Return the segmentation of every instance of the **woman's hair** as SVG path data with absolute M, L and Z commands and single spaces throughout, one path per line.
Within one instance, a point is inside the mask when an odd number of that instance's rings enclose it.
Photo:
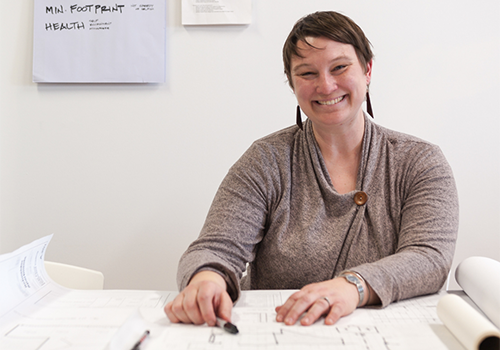
M 352 45 L 362 66 L 366 70 L 367 64 L 373 57 L 370 43 L 359 26 L 348 17 L 333 11 L 327 11 L 323 12 L 317 12 L 307 15 L 296 22 L 284 44 L 283 49 L 283 54 L 284 70 L 290 86 L 293 88 L 291 76 L 291 61 L 293 56 L 302 57 L 297 46 L 297 42 L 301 41 L 312 47 L 306 40 L 307 37 L 324 37 L 334 41 Z

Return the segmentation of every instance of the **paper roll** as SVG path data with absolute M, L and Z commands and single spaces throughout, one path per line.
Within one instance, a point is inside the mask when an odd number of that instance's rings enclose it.
M 488 320 L 478 312 L 464 300 L 458 296 L 453 294 L 448 294 L 440 299 L 437 306 L 437 312 L 438 316 L 443 323 L 449 330 L 462 344 L 467 350 L 488 350 L 486 349 L 498 350 L 500 342 L 500 331 Z
M 456 270 L 455 275 L 458 284 L 462 287 L 465 292 L 493 323 L 500 329 L 500 262 L 486 257 L 469 257 L 459 264 Z

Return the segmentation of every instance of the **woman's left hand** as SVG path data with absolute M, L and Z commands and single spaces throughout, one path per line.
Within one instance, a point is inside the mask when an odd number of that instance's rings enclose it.
M 330 325 L 334 324 L 342 317 L 351 314 L 356 308 L 359 302 L 359 295 L 356 287 L 342 278 L 337 277 L 331 280 L 307 285 L 297 292 L 290 296 L 288 300 L 281 306 L 276 307 L 277 314 L 276 318 L 277 322 L 283 322 L 287 325 L 293 325 L 305 312 L 305 315 L 300 319 L 300 323 L 305 326 L 310 325 L 317 321 L 321 316 L 326 315 L 325 324 Z

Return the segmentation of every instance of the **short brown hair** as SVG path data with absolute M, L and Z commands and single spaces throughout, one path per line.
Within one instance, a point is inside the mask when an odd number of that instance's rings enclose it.
M 291 76 L 291 61 L 293 56 L 302 57 L 297 46 L 297 42 L 301 41 L 311 46 L 306 40 L 307 37 L 324 37 L 334 41 L 347 44 L 351 44 L 354 48 L 360 62 L 366 71 L 368 62 L 372 60 L 373 56 L 370 43 L 359 26 L 348 17 L 333 11 L 326 11 L 322 12 L 317 12 L 307 15 L 296 22 L 284 44 L 283 49 L 283 54 L 284 70 L 290 86 L 293 88 Z

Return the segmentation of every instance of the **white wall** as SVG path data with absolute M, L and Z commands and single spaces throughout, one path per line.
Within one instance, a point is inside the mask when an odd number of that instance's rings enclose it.
M 393 129 L 413 134 L 440 145 L 454 170 L 461 202 L 461 219 L 455 265 L 469 255 L 482 255 L 500 260 L 500 20 L 500 3 L 496 0 L 470 2 L 461 0 L 378 1 L 328 0 L 253 0 L 253 24 L 246 26 L 183 27 L 180 22 L 181 12 L 180 0 L 168 0 L 167 83 L 158 85 L 105 85 L 35 84 L 31 82 L 33 1 L 12 1 L 0 11 L 0 253 L 5 253 L 44 235 L 55 234 L 47 253 L 46 259 L 98 269 L 105 273 L 107 288 L 176 289 L 175 276 L 178 259 L 187 246 L 198 234 L 217 187 L 230 166 L 255 139 L 294 123 L 295 100 L 286 83 L 282 72 L 281 49 L 288 32 L 299 17 L 317 10 L 338 10 L 350 16 L 362 27 L 373 44 L 376 57 L 371 90 L 376 122 Z

